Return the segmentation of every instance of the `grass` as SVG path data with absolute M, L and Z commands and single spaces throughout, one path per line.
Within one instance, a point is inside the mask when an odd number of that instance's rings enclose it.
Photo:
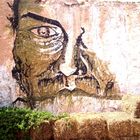
M 67 114 L 63 114 L 56 116 L 55 117 L 52 113 L 48 112 L 35 111 L 30 109 L 24 108 L 19 108 L 3 107 L 5 108 L 0 108 L 0 140 L 16 140 L 16 137 L 15 137 L 18 132 L 25 132 L 25 134 L 27 133 L 30 128 L 34 128 L 38 126 L 42 123 L 47 120 L 50 121 L 55 121 L 59 119 L 64 118 L 68 115 Z M 26 137 L 25 139 L 27 139 Z

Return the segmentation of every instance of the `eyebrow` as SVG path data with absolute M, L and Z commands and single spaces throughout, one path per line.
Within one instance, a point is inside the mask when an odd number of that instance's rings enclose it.
M 36 14 L 34 13 L 29 12 L 25 14 L 20 17 L 22 18 L 20 19 L 29 17 L 36 20 L 41 21 L 45 23 L 49 23 L 50 24 L 55 25 L 61 28 L 64 34 L 66 40 L 67 37 L 67 40 L 65 41 L 68 41 L 68 36 L 65 30 L 62 25 L 61 25 L 59 21 L 52 19 L 47 18 Z

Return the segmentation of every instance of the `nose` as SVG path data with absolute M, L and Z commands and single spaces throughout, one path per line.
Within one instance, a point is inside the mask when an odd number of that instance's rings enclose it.
M 77 68 L 74 61 L 75 61 L 74 58 L 75 60 L 74 56 L 75 58 L 74 54 L 76 50 L 75 51 L 75 47 L 72 47 L 70 43 L 69 43 L 67 47 L 66 46 L 65 54 L 63 54 L 63 60 L 64 58 L 63 63 L 60 64 L 60 70 L 65 76 L 69 76 L 76 72 Z
M 83 75 L 87 73 L 88 64 L 83 55 L 83 53 L 80 47 L 82 47 L 83 44 L 82 39 L 82 35 L 84 32 L 84 31 L 77 37 L 76 42 L 73 46 L 71 43 L 68 43 L 68 47 L 67 45 L 64 56 L 64 60 L 63 63 L 60 64 L 60 70 L 64 75 L 68 77 L 68 76 L 73 75 Z

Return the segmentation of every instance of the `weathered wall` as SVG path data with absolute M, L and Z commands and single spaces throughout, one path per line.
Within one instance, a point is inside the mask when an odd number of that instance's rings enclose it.
M 94 42 L 98 44 L 95 45 L 95 49 L 98 55 L 103 59 L 108 60 L 109 64 L 111 70 L 116 73 L 117 78 L 122 91 L 129 93 L 139 94 L 140 89 L 139 88 L 140 83 L 139 79 L 140 75 L 139 70 L 140 63 L 139 61 L 140 51 L 138 45 L 140 40 L 139 36 L 140 32 L 139 33 L 140 25 L 139 17 L 140 15 L 140 7 L 138 3 L 118 3 L 114 4 L 112 3 L 108 8 L 107 3 L 105 4 L 101 4 L 97 10 L 97 16 L 95 22 L 96 21 L 94 26 L 97 30 L 95 31 L 96 37 Z
M 80 5 L 78 6 L 76 1 L 67 1 L 64 5 L 69 7 L 69 10 L 65 11 L 65 16 L 68 16 L 69 18 L 67 22 L 71 22 L 75 25 L 72 26 L 73 31 L 82 26 L 86 27 L 86 32 L 83 39 L 85 44 L 88 44 L 89 49 L 93 50 L 100 59 L 105 61 L 108 65 L 109 69 L 112 73 L 116 75 L 117 84 L 120 88 L 121 94 L 128 94 L 126 93 L 135 94 L 140 94 L 140 63 L 139 59 L 140 53 L 139 45 L 140 37 L 140 3 L 130 2 L 128 3 L 123 1 L 123 3 L 119 2 L 95 2 L 91 5 L 89 4 L 94 2 L 90 1 L 85 1 L 79 0 Z M 6 1 L 0 1 L 1 8 L 0 11 L 1 15 L 0 28 L 0 46 L 1 50 L 0 55 L 0 106 L 8 104 L 15 100 L 18 93 L 16 86 L 16 81 L 12 78 L 11 73 L 14 63 L 12 54 L 13 44 L 14 39 L 10 29 L 9 28 L 9 22 L 6 17 L 11 13 L 10 9 L 6 3 Z M 71 5 L 75 9 L 76 13 L 70 13 L 71 9 Z M 77 17 L 78 13 L 81 14 L 84 18 Z M 60 11 L 60 15 L 57 16 L 58 20 L 61 15 L 62 11 Z M 85 99 L 83 105 L 86 106 Z M 57 103 L 56 103 L 54 108 L 57 108 Z M 78 20 L 78 18 L 81 20 L 81 24 Z M 53 3 L 56 1 L 50 1 Z M 99 107 L 101 104 L 99 101 Z M 70 21 L 71 17 L 73 20 Z M 92 99 L 92 101 L 97 102 Z M 83 4 L 81 3 L 86 2 Z
M 12 0 L 7 0 L 3 1 L 0 1 L 0 19 L 1 17 L 0 24 L 0 50 L 1 48 L 0 55 L 0 106 L 7 105 L 9 105 L 16 97 L 15 91 L 16 83 L 14 79 L 12 77 L 11 71 L 14 65 L 13 57 L 12 54 L 13 44 L 14 40 L 12 31 L 10 26 L 10 22 L 8 21 L 7 17 L 11 16 L 12 14 L 11 10 L 8 5 L 7 2 L 12 2 Z

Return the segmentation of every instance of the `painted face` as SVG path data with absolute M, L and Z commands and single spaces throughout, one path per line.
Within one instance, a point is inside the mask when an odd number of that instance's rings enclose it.
M 101 94 L 105 97 L 108 93 L 111 94 L 118 89 L 114 86 L 115 78 L 109 71 L 106 64 L 97 57 L 96 56 L 96 52 L 91 51 L 91 48 L 94 47 L 92 34 L 91 34 L 90 30 L 93 29 L 92 25 L 89 21 L 91 20 L 90 9 L 87 11 L 85 5 L 81 4 L 81 6 L 75 3 L 65 3 L 64 1 L 56 2 L 47 1 L 46 3 L 32 0 L 30 1 L 22 0 L 19 4 L 19 10 L 18 25 L 15 42 L 15 46 L 13 52 L 15 63 L 15 68 L 13 69 L 13 73 L 19 84 L 21 88 L 27 95 L 28 99 L 32 101 L 32 105 L 34 106 L 36 101 L 40 101 L 49 99 L 54 98 L 58 95 L 67 94 L 90 96 L 97 96 Z

